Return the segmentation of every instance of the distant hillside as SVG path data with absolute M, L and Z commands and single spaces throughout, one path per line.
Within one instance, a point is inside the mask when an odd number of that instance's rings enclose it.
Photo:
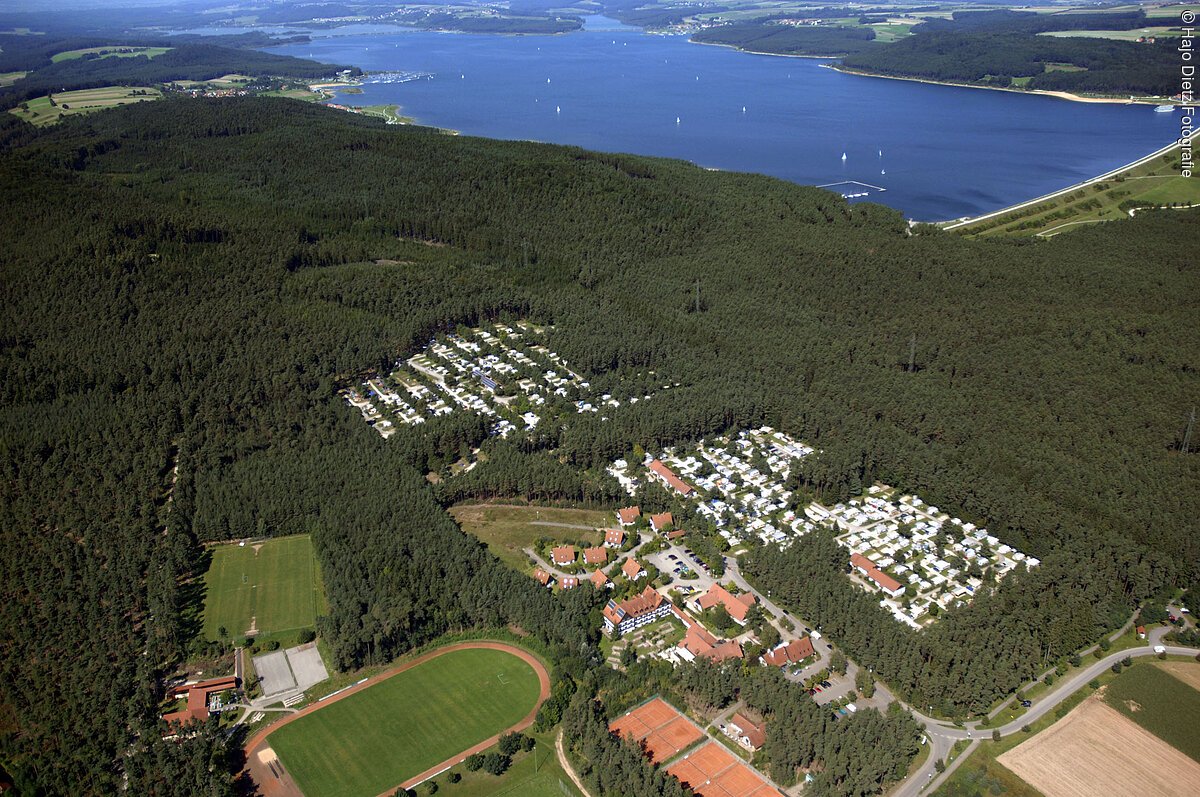
M 757 53 L 818 56 L 840 56 L 864 51 L 872 47 L 876 35 L 874 30 L 864 27 L 803 26 L 799 27 L 767 22 L 752 22 L 724 25 L 700 30 L 692 36 L 692 41 L 709 44 L 721 44 Z

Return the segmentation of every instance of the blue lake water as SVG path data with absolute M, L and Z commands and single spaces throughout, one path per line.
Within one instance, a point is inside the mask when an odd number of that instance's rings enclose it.
M 695 45 L 683 38 L 651 35 L 594 17 L 584 31 L 560 36 L 497 36 L 412 31 L 381 25 L 314 32 L 312 42 L 270 49 L 274 52 L 357 66 L 370 72 L 421 72 L 433 77 L 401 83 L 365 83 L 362 95 L 344 95 L 339 101 L 353 105 L 396 104 L 421 123 L 454 129 L 470 135 L 571 144 L 593 149 L 681 158 L 705 167 L 764 173 L 803 184 L 824 185 L 855 181 L 872 188 L 837 187 L 843 194 L 863 193 L 918 220 L 942 220 L 989 211 L 1061 188 L 1127 163 L 1173 141 L 1179 134 L 1176 114 L 1154 114 L 1152 107 L 1076 103 L 1047 97 L 852 76 L 829 69 L 819 60 L 753 55 L 719 47 Z

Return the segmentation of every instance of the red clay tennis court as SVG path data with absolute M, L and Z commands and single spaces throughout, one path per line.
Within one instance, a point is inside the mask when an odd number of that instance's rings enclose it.
M 656 764 L 668 760 L 703 737 L 702 731 L 675 709 L 660 698 L 655 698 L 610 723 L 610 731 L 622 738 L 629 736 L 643 745 L 650 760 Z
M 781 797 L 781 794 L 751 768 L 715 742 L 710 741 L 669 767 L 666 771 L 685 784 L 699 797 Z

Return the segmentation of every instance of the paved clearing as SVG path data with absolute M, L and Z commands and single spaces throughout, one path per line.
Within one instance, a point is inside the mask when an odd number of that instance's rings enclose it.
M 286 652 L 281 650 L 252 658 L 254 667 L 260 679 L 264 696 L 276 694 L 295 688 L 296 682 L 288 663 Z
M 1096 695 L 1084 701 L 1064 719 L 996 759 L 1048 797 L 1093 797 L 1098 794 L 1114 797 L 1140 797 L 1153 794 L 1157 797 L 1190 797 L 1195 794 L 1195 784 L 1200 783 L 1200 765 L 1108 706 Z

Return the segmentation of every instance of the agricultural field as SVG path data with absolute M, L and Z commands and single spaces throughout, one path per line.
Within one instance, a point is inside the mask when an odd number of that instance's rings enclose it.
M 240 637 L 252 632 L 260 638 L 278 633 L 314 628 L 317 614 L 324 610 L 323 588 L 309 535 L 298 535 L 253 543 L 224 545 L 214 549 L 211 564 L 205 577 L 206 585 L 203 632 L 206 639 L 221 639 L 220 629 L 224 628 L 228 638 Z
M 175 48 L 169 47 L 155 47 L 108 45 L 99 47 L 85 48 L 61 52 L 52 56 L 51 61 L 57 63 L 62 61 L 79 59 L 87 55 L 96 55 L 102 58 L 113 57 L 128 58 L 142 56 L 154 58 Z
M 1139 665 L 1123 673 L 1104 690 L 1104 700 L 1108 705 L 1179 751 L 1200 763 L 1200 692 L 1165 667 L 1158 665 Z M 1194 683 L 1200 678 L 1200 663 L 1172 662 L 1170 666 Z
M 490 551 L 508 565 L 520 571 L 528 571 L 528 560 L 522 549 L 532 546 L 539 537 L 548 537 L 561 542 L 586 542 L 592 546 L 603 543 L 603 533 L 596 530 L 613 526 L 614 519 L 611 513 L 597 510 L 568 509 L 543 507 L 478 504 L 464 504 L 451 507 L 449 511 L 461 528 L 486 544 Z
M 14 71 L 16 72 L 0 73 L 0 88 L 10 86 L 19 80 L 25 77 L 28 73 L 23 71 Z
M 1104 39 L 1120 41 L 1135 41 L 1143 37 L 1153 37 L 1157 38 L 1170 37 L 1179 37 L 1182 33 L 1177 29 L 1173 30 L 1169 27 L 1157 27 L 1157 26 L 1132 30 L 1076 30 L 1044 32 L 1037 35 L 1061 38 L 1085 38 Z
M 304 794 L 326 797 L 373 797 L 402 783 L 518 723 L 536 709 L 542 689 L 538 674 L 529 663 L 504 649 L 473 648 L 446 651 L 278 728 L 267 740 Z M 556 780 L 546 794 L 558 789 Z
M 1104 784 L 1104 793 L 1117 795 L 1152 794 L 1162 797 L 1183 797 L 1194 794 L 1194 786 L 1200 779 L 1200 765 L 1109 706 L 1099 695 L 1094 695 L 1052 727 L 1000 756 L 998 761 L 1047 797 L 1091 797 L 1097 793 L 1097 784 Z M 1151 668 L 1136 664 L 1132 672 Z
M 161 99 L 162 95 L 158 89 L 145 87 L 110 86 L 58 93 L 28 100 L 9 112 L 37 126 L 45 126 L 58 122 L 62 117 L 89 113 L 129 103 Z

